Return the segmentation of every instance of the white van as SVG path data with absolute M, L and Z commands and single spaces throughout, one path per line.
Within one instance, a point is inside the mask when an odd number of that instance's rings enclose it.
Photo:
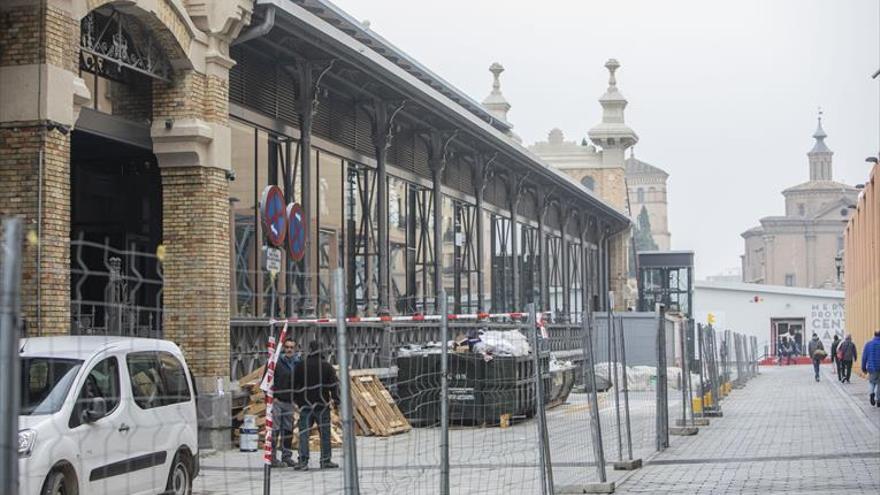
M 172 494 L 187 495 L 192 492 L 193 479 L 198 473 L 197 415 L 193 382 L 180 349 L 173 342 L 150 339 L 96 336 L 58 336 L 20 339 L 20 367 L 21 399 L 18 440 L 20 493 L 24 495 Z

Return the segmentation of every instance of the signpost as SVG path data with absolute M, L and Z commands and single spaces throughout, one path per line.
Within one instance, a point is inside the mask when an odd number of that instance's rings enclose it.
M 281 271 L 282 263 L 282 250 L 277 248 L 269 247 L 264 248 L 264 269 L 269 272 L 273 279 Z
M 295 261 L 300 261 L 304 258 L 305 252 L 306 237 L 305 224 L 306 222 L 302 208 L 298 203 L 292 203 L 287 208 L 286 219 L 287 217 L 288 241 L 288 248 L 291 259 Z
M 276 247 L 280 247 L 284 242 L 287 231 L 287 221 L 285 213 L 284 195 L 280 188 L 274 185 L 269 185 L 264 189 L 261 197 L 260 206 L 261 217 L 266 238 L 270 244 Z

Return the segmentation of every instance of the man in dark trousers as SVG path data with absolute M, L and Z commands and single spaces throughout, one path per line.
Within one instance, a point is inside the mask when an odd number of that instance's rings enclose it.
M 843 380 L 842 379 L 840 371 L 841 369 L 840 360 L 836 358 L 838 347 L 841 341 L 836 333 L 833 337 L 833 341 L 830 348 L 830 356 L 832 365 L 834 365 L 835 369 L 835 374 L 839 380 Z
M 321 355 L 318 342 L 313 341 L 309 343 L 309 352 L 302 364 L 296 367 L 293 380 L 295 392 L 294 399 L 300 410 L 299 425 L 299 460 L 294 469 L 305 471 L 309 469 L 309 431 L 312 425 L 317 423 L 320 439 L 320 468 L 325 469 L 335 468 L 339 466 L 331 461 L 331 404 L 339 404 L 338 382 L 335 370 Z
M 273 437 L 276 447 L 280 441 L 282 455 L 280 462 L 276 456 L 277 448 L 273 449 L 272 468 L 292 467 L 296 465 L 292 459 L 293 419 L 294 397 L 293 377 L 295 368 L 300 364 L 301 358 L 297 350 L 295 339 L 287 338 L 283 344 L 283 351 L 275 365 L 273 388 Z
M 840 353 L 840 369 L 841 375 L 839 380 L 843 383 L 850 383 L 851 372 L 853 364 L 853 362 L 858 358 L 856 345 L 852 342 L 852 338 L 851 334 L 848 334 L 838 348 L 838 352 Z

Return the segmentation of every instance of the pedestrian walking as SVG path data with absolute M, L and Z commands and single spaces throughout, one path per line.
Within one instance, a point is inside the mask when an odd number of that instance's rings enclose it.
M 783 352 L 786 357 L 786 364 L 791 366 L 791 360 L 794 353 L 794 347 L 791 339 L 786 339 L 784 345 Z
M 778 366 L 781 366 L 785 353 L 785 337 L 780 337 L 777 341 L 776 347 L 777 363 Z
M 331 459 L 331 405 L 340 403 L 337 374 L 331 364 L 322 358 L 318 342 L 312 341 L 309 345 L 309 352 L 304 360 L 296 369 L 294 375 L 295 401 L 299 408 L 299 458 L 294 470 L 309 470 L 309 433 L 312 425 L 317 423 L 320 440 L 320 469 L 339 468 Z
M 812 338 L 808 344 L 808 353 L 812 360 L 816 382 L 820 381 L 820 362 L 827 356 L 827 352 L 824 350 L 824 346 L 816 333 L 812 333 Z
M 850 383 L 851 372 L 853 363 L 858 358 L 856 345 L 852 341 L 852 337 L 849 333 L 837 349 L 838 359 L 840 363 L 840 376 L 839 378 L 842 383 Z
M 863 349 L 861 366 L 862 372 L 868 374 L 869 388 L 869 400 L 871 404 L 880 407 L 880 328 L 874 332 L 874 338 L 866 343 Z
M 837 357 L 838 347 L 840 345 L 840 341 L 839 337 L 835 333 L 831 346 L 830 350 L 831 362 L 834 367 L 835 373 L 839 380 L 841 379 L 840 368 L 840 361 Z
M 295 368 L 299 365 L 301 358 L 297 350 L 297 345 L 294 339 L 288 337 L 283 344 L 283 351 L 279 358 L 274 371 L 273 394 L 273 440 L 278 442 L 273 450 L 273 458 L 271 466 L 275 468 L 292 467 L 296 464 L 292 459 L 293 422 L 294 406 L 294 390 L 293 379 Z M 280 443 L 281 459 L 277 460 L 276 453 Z

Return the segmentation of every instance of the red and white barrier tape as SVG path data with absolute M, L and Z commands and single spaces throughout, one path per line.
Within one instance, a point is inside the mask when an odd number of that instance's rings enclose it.
M 276 341 L 274 335 L 270 335 L 267 346 L 268 354 L 268 358 L 266 368 L 266 372 L 260 386 L 261 389 L 264 393 L 266 404 L 264 434 L 264 454 L 263 459 L 265 464 L 271 465 L 273 458 L 273 403 L 274 395 L 273 391 L 275 367 L 285 340 L 288 328 L 286 321 L 279 337 L 282 346 L 276 346 Z
M 395 322 L 409 322 L 442 321 L 442 315 L 433 315 L 413 314 L 415 315 L 399 316 L 349 317 L 345 318 L 345 323 L 372 323 Z M 481 321 L 489 319 L 499 319 L 522 320 L 528 318 L 528 313 L 522 312 L 494 313 L 482 313 L 460 314 L 451 314 L 447 315 L 448 321 Z M 270 320 L 270 325 L 285 324 L 337 323 L 337 318 L 297 318 L 293 317 L 282 320 Z M 543 325 L 544 315 L 549 313 L 537 313 L 539 324 Z

